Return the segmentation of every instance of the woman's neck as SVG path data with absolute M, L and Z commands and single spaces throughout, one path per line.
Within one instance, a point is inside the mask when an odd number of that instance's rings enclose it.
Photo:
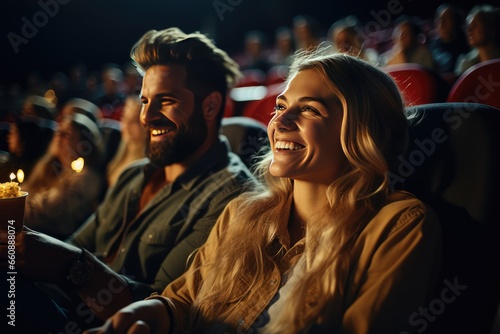
M 294 181 L 293 198 L 293 207 L 294 213 L 302 222 L 306 223 L 309 218 L 315 214 L 323 210 L 327 205 L 326 193 L 328 186 L 326 185 L 322 185 L 306 182 Z

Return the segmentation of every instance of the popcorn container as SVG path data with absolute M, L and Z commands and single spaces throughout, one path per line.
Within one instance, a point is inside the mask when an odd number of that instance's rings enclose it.
M 24 222 L 25 207 L 26 199 L 29 193 L 25 191 L 20 191 L 20 196 L 16 197 L 0 198 L 0 229 L 18 232 L 22 231 Z

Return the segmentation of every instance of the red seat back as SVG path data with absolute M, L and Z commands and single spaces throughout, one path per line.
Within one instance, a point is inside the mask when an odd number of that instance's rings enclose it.
M 469 102 L 480 103 L 500 108 L 500 58 L 482 62 L 469 68 L 459 77 L 451 89 L 447 99 L 448 102 Z
M 397 65 L 390 65 L 383 68 L 384 71 L 393 77 L 402 93 L 407 105 L 419 105 L 438 102 L 441 102 L 439 96 L 440 89 L 437 76 L 430 70 L 417 64 L 399 64 Z

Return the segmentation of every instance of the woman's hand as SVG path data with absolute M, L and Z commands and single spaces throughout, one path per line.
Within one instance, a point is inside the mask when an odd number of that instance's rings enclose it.
M 118 334 L 122 333 L 133 334 L 163 334 L 169 332 L 171 320 L 169 316 L 164 303 L 157 299 L 146 300 L 135 302 L 123 308 L 117 312 L 105 322 L 102 326 L 85 331 L 84 334 L 104 334 L 109 333 Z

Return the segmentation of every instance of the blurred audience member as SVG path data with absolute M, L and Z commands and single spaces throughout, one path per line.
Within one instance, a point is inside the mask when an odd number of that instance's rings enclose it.
M 102 95 L 98 96 L 93 102 L 100 108 L 103 117 L 118 120 L 120 120 L 124 103 L 125 96 L 122 91 L 124 76 L 123 71 L 119 68 L 110 64 L 104 70 L 102 74 L 102 88 L 103 90 Z
M 121 141 L 117 152 L 107 166 L 107 178 L 108 188 L 111 188 L 116 182 L 122 171 L 128 167 L 133 162 L 146 156 L 145 153 L 146 141 L 148 138 L 148 132 L 142 126 L 140 122 L 140 112 L 142 107 L 142 103 L 138 96 L 131 95 L 127 97 L 123 111 L 122 118 L 120 122 L 121 134 Z
M 245 37 L 244 52 L 241 58 L 238 60 L 241 70 L 260 70 L 265 73 L 266 73 L 271 66 L 266 53 L 267 43 L 268 45 L 267 39 L 264 33 L 256 30 L 253 30 L 246 33 Z
M 137 95 L 140 93 L 142 81 L 142 78 L 137 69 L 132 63 L 128 63 L 125 65 L 124 88 L 124 94 L 127 95 Z
M 32 95 L 27 97 L 23 104 L 21 112 L 21 116 L 31 116 L 49 120 L 56 120 L 58 113 L 58 111 L 55 105 L 47 100 L 44 96 Z
M 414 63 L 429 68 L 434 68 L 434 65 L 431 53 L 426 45 L 421 43 L 419 39 L 422 35 L 419 22 L 415 19 L 404 16 L 397 19 L 393 34 L 393 47 L 389 50 L 381 55 L 380 60 L 380 66 L 399 64 Z
M 317 20 L 310 16 L 306 15 L 298 15 L 293 18 L 293 31 L 295 40 L 296 48 L 299 49 L 308 50 L 316 48 L 323 40 L 323 34 L 320 26 Z
M 330 28 L 327 35 L 330 43 L 334 44 L 334 51 L 336 52 L 345 53 L 362 59 L 374 64 L 378 64 L 378 54 L 376 50 L 364 47 L 365 42 L 362 36 L 359 35 L 358 31 L 362 31 L 359 21 L 356 17 L 351 15 L 334 22 Z
M 429 42 L 429 48 L 431 52 L 437 72 L 445 74 L 453 73 L 455 68 L 457 59 L 459 55 L 468 51 L 468 45 L 462 30 L 462 25 L 464 20 L 461 14 L 457 8 L 450 4 L 443 4 L 436 9 L 434 21 L 435 30 L 433 31 L 434 35 Z
M 468 43 L 472 49 L 469 53 L 459 56 L 454 73 L 458 76 L 472 66 L 491 59 L 500 58 L 500 14 L 499 9 L 496 9 L 490 5 L 479 5 L 472 8 L 466 19 L 466 35 Z
M 275 34 L 275 44 L 269 59 L 274 66 L 282 66 L 280 65 L 290 66 L 292 62 L 295 51 L 295 46 L 293 32 L 291 28 L 283 26 L 276 29 Z
M 56 125 L 54 121 L 47 120 L 32 116 L 25 116 L 10 124 L 9 131 L 7 137 L 7 141 L 9 153 L 7 159 L 0 163 L 0 171 L 1 183 L 7 181 L 10 174 L 13 173 L 17 175 L 18 170 L 22 170 L 23 175 L 23 179 L 29 177 L 35 165 L 46 151 L 55 131 Z M 21 182 L 24 181 L 20 179 L 17 181 Z
M 79 98 L 74 98 L 67 101 L 67 102 L 62 109 L 60 115 L 60 120 L 66 116 L 75 113 L 81 113 L 89 117 L 92 121 L 97 122 L 97 120 L 103 118 L 100 109 L 93 103 L 85 99 Z
M 76 230 L 95 209 L 102 194 L 104 183 L 103 178 L 99 171 L 101 160 L 101 135 L 96 123 L 82 113 L 74 113 L 63 118 L 60 123 L 50 144 L 47 152 L 36 166 L 28 179 L 23 185 L 23 189 L 29 192 L 26 204 L 25 225 L 60 239 L 66 238 Z

